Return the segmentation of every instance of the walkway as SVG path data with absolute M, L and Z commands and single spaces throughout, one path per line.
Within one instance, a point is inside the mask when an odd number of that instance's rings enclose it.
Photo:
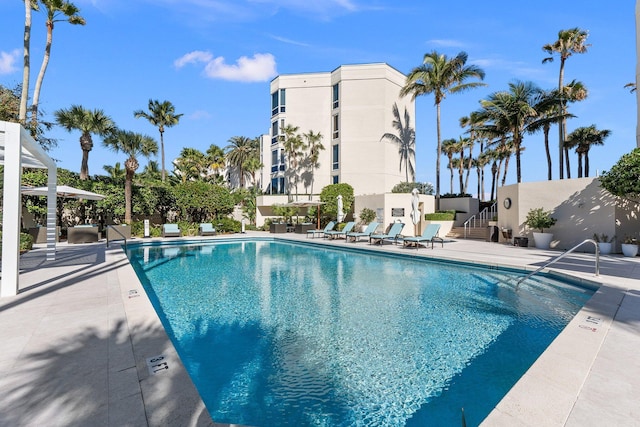
M 116 244 L 108 248 L 102 243 L 86 245 L 59 245 L 56 262 L 44 262 L 45 249 L 35 249 L 21 258 L 21 290 L 18 296 L 0 299 L 0 340 L 3 350 L 0 354 L 0 426 L 215 426 L 177 356 L 126 257 Z M 640 260 L 607 255 L 601 258 L 601 277 L 593 277 L 593 254 L 573 254 L 554 266 L 554 270 L 603 284 L 595 295 L 484 422 L 482 426 L 633 426 L 640 417 L 640 409 L 636 401 L 640 391 L 640 359 L 636 354 L 640 346 Z M 434 249 L 404 249 L 396 245 L 371 246 L 364 242 L 347 244 L 378 251 L 394 251 L 414 255 L 535 269 L 559 253 L 492 243 L 459 240 Z M 251 233 L 255 235 L 292 239 L 345 247 L 344 240 L 331 241 L 290 234 Z

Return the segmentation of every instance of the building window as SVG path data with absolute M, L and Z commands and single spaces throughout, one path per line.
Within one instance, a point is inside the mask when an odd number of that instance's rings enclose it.
M 278 115 L 278 112 L 286 112 L 285 103 L 286 105 L 285 98 L 285 89 L 281 89 L 271 94 L 272 98 L 271 103 L 272 110 L 271 112 L 272 116 Z
M 332 177 L 332 183 L 334 184 L 338 184 L 339 182 L 339 177 L 340 176 L 336 175 Z
M 271 138 L 271 143 L 274 144 L 278 142 L 279 130 L 278 122 L 277 120 L 273 122 L 272 121 L 272 126 L 271 133 L 272 137 Z
M 332 146 L 332 169 L 334 170 L 338 170 L 339 168 L 339 146 L 340 145 L 336 144 Z
M 332 138 L 336 140 L 339 136 L 339 114 L 338 116 L 337 114 L 333 116 L 332 134 Z
M 335 84 L 334 86 L 333 84 L 333 109 L 335 109 L 339 107 L 339 84 Z

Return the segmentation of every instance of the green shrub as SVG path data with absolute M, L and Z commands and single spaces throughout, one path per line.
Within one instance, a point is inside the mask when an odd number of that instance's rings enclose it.
M 219 233 L 239 233 L 241 230 L 241 222 L 231 218 L 221 218 L 213 222 L 214 227 L 218 230 Z
M 555 224 L 557 220 L 551 216 L 551 211 L 544 211 L 543 208 L 536 208 L 534 209 L 530 209 L 526 217 L 524 224 L 531 228 L 536 229 L 543 233 L 545 228 L 549 228 Z
M 439 212 L 433 213 L 429 213 L 425 214 L 425 220 L 446 221 L 451 221 L 455 219 L 455 215 L 456 213 L 454 209 L 450 211 Z
M 27 233 L 20 233 L 20 251 L 24 251 L 31 250 L 33 246 L 33 236 Z
M 363 208 L 360 213 L 359 218 L 361 223 L 363 224 L 367 224 L 375 220 L 377 216 L 375 212 L 371 209 L 367 208 Z

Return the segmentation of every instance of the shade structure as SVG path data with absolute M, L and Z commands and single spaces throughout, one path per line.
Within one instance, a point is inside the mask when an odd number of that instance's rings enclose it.
M 337 198 L 337 222 L 340 223 L 343 221 L 345 215 L 344 212 L 343 199 L 342 195 L 338 195 Z
M 105 196 L 100 194 L 64 185 L 60 185 L 56 187 L 57 197 L 87 200 L 101 200 L 105 198 Z M 27 187 L 22 189 L 22 193 L 25 195 L 42 196 L 47 196 L 47 187 Z
M 326 202 L 307 200 L 305 201 L 294 201 L 286 204 L 283 206 L 292 207 L 299 207 L 297 208 L 306 207 L 318 207 L 317 216 L 317 227 L 319 230 L 320 226 L 320 206 Z

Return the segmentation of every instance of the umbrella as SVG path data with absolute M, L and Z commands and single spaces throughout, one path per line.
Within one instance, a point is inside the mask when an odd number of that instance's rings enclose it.
M 411 218 L 414 225 L 414 231 L 417 236 L 417 226 L 420 222 L 420 218 L 418 190 L 415 187 L 412 191 L 412 196 L 411 203 L 412 209 L 411 214 Z
M 63 198 L 68 198 L 92 200 L 101 200 L 106 197 L 103 195 L 80 189 L 64 185 L 58 185 L 56 189 L 57 196 Z M 22 193 L 26 195 L 43 196 L 47 196 L 48 188 L 46 187 L 26 187 L 22 189 Z
M 337 220 L 339 223 L 343 221 L 345 215 L 343 210 L 343 206 L 342 195 L 338 195 L 337 198 Z

